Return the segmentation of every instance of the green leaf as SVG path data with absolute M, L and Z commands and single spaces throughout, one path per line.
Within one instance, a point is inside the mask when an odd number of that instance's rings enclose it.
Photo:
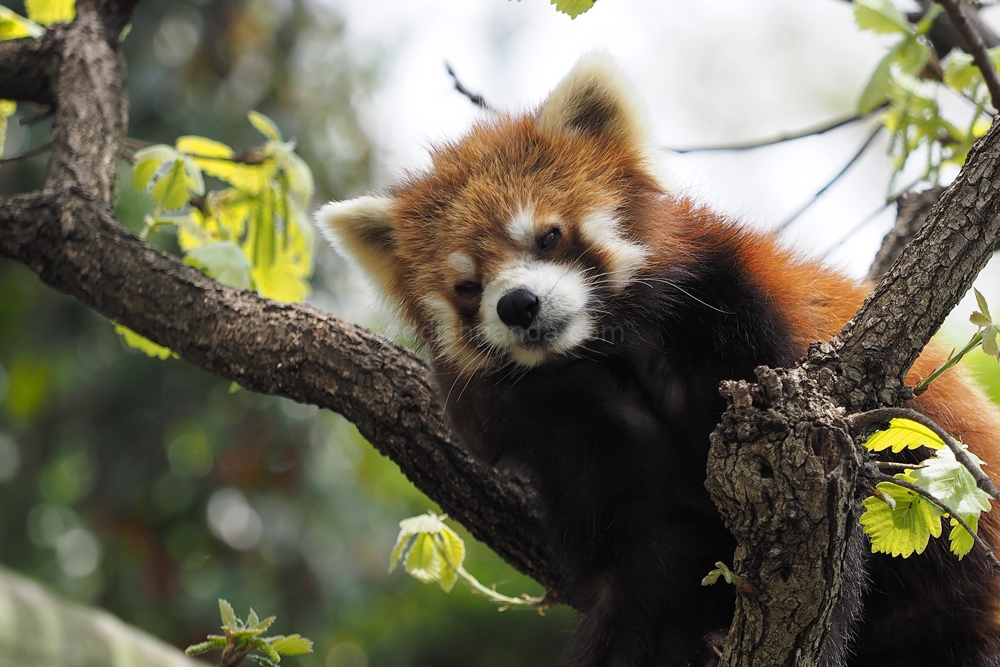
M 954 452 L 946 448 L 936 452 L 935 456 L 926 459 L 923 468 L 912 470 L 911 475 L 915 484 L 928 492 L 964 518 L 971 516 L 978 517 L 982 511 L 990 511 L 990 496 L 979 488 L 971 472 L 955 458 Z M 966 451 L 972 462 L 981 468 L 982 462 L 975 454 Z
M 132 181 L 134 190 L 138 193 L 144 192 L 157 171 L 164 162 L 174 162 L 182 157 L 173 147 L 160 144 L 148 147 L 135 152 L 136 163 L 133 168 Z
M 0 6 L 0 41 L 16 39 L 28 37 L 38 37 L 45 33 L 45 28 L 37 23 L 27 18 L 21 16 L 6 7 Z
M 293 634 L 286 636 L 276 636 L 269 639 L 271 647 L 280 654 L 285 655 L 299 655 L 313 652 L 313 645 L 312 641 L 297 634 Z
M 190 155 L 209 157 L 231 158 L 234 154 L 233 149 L 225 144 L 214 140 L 203 137 L 191 135 L 187 135 L 178 138 L 175 144 L 177 151 Z
M 190 656 L 197 656 L 213 650 L 224 650 L 226 647 L 226 641 L 225 637 L 219 636 L 210 636 L 208 640 L 185 648 L 185 653 Z
M 246 655 L 246 659 L 250 660 L 258 664 L 262 667 L 278 667 L 278 663 L 277 663 L 266 656 L 254 653 Z
M 936 537 L 940 536 L 942 530 L 939 512 L 935 505 L 915 492 L 888 482 L 882 482 L 875 487 L 884 495 L 891 496 L 896 505 L 893 509 L 885 501 L 873 496 L 864 500 L 862 505 L 865 510 L 860 519 L 865 533 L 870 536 L 873 552 L 887 553 L 896 556 L 908 557 L 914 553 L 922 553 L 932 535 Z
M 7 123 L 7 119 L 15 113 L 16 109 L 16 101 L 0 99 L 0 157 L 2 157 L 6 133 Z
M 69 24 L 75 17 L 75 0 L 25 0 L 25 9 L 29 18 L 43 25 L 50 25 L 54 23 Z
M 190 249 L 185 256 L 185 263 L 198 268 L 222 284 L 237 289 L 249 289 L 252 284 L 250 273 L 251 265 L 240 247 L 231 241 L 219 241 Z
M 256 111 L 252 110 L 248 112 L 249 122 L 260 132 L 271 141 L 279 142 L 282 141 L 282 136 L 280 131 L 276 124 L 268 117 Z
M 416 538 L 406 558 L 404 567 L 407 573 L 424 583 L 431 583 L 440 579 L 441 573 L 441 560 L 434 543 L 432 535 L 426 534 L 420 534 Z
M 568 15 L 573 19 L 589 10 L 593 7 L 595 0 L 551 0 L 551 4 L 555 6 L 557 10 Z
M 260 622 L 258 616 L 254 610 L 251 607 L 246 620 L 246 625 L 247 629 L 256 629 Z
M 888 100 L 891 87 L 892 74 L 891 67 L 895 57 L 895 51 L 890 51 L 877 65 L 868 83 L 861 94 L 858 104 L 859 113 L 866 114 L 877 108 Z
M 989 310 L 988 304 L 984 296 L 980 293 L 978 289 L 973 288 L 974 293 L 981 313 L 988 319 L 992 322 L 992 317 Z
M 950 524 L 952 528 L 949 534 L 950 549 L 960 560 L 969 553 L 975 544 L 975 538 L 965 528 L 960 525 L 956 519 L 950 518 Z M 962 517 L 966 522 L 974 531 L 978 532 L 978 517 L 974 516 Z
M 453 568 L 458 568 L 463 565 L 466 549 L 463 540 L 451 529 L 446 526 L 442 525 L 442 529 L 439 534 L 441 539 L 440 547 L 448 565 Z
M 251 644 L 254 648 L 265 653 L 269 659 L 273 660 L 276 663 L 280 663 L 281 657 L 278 653 L 268 642 L 268 641 L 262 638 L 254 638 Z
M 913 75 L 918 75 L 924 70 L 931 57 L 931 50 L 930 46 L 921 41 L 908 37 L 895 49 L 896 55 L 895 61 L 903 72 Z
M 190 158 L 184 157 L 176 161 L 166 175 L 156 180 L 151 193 L 152 199 L 166 209 L 179 209 L 189 204 L 191 193 L 200 195 L 204 193 L 204 184 L 200 170 Z
M 224 629 L 237 629 L 237 618 L 234 610 L 231 604 L 227 600 L 219 598 L 218 602 L 220 611 L 220 615 L 222 620 Z
M 273 154 L 279 166 L 286 174 L 288 181 L 288 185 L 293 194 L 297 197 L 303 206 L 309 206 L 315 189 L 313 175 L 307 164 L 294 152 L 292 143 L 281 143 L 272 146 Z
M 130 347 L 142 351 L 148 356 L 157 358 L 164 360 L 171 356 L 176 357 L 178 356 L 167 348 L 159 345 L 122 325 L 115 324 L 115 331 L 122 336 L 125 342 Z
M 1000 359 L 1000 346 L 998 348 L 997 337 L 1000 332 L 1000 327 L 992 323 L 984 327 L 982 334 L 982 340 L 981 344 L 983 352 L 990 356 Z
M 893 4 L 892 0 L 854 0 L 855 8 L 854 12 L 856 24 L 863 30 L 871 30 L 880 34 L 909 34 L 914 30 L 905 15 Z
M 874 452 L 882 451 L 891 447 L 892 453 L 898 453 L 906 449 L 917 449 L 924 446 L 934 449 L 941 449 L 945 447 L 945 443 L 932 431 L 919 423 L 906 419 L 891 419 L 889 429 L 876 432 L 864 443 L 865 448 Z
M 393 572 L 406 549 L 414 534 L 412 533 L 401 531 L 398 536 L 396 542 L 390 555 L 390 562 L 388 570 L 389 573 Z

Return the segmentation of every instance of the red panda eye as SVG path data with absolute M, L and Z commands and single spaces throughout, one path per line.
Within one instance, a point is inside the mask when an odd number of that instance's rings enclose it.
M 479 296 L 482 290 L 482 288 L 480 284 L 473 281 L 464 281 L 455 285 L 455 290 L 458 295 L 464 297 L 472 297 Z
M 554 227 L 549 230 L 538 237 L 537 244 L 539 250 L 544 251 L 549 251 L 555 248 L 561 237 L 561 232 L 559 228 Z

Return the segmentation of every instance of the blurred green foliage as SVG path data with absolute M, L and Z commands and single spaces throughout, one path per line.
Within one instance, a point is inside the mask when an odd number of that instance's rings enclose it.
M 449 595 L 386 569 L 400 519 L 437 507 L 405 481 L 395 465 L 378 455 L 342 417 L 290 402 L 240 391 L 176 358 L 159 361 L 127 348 L 107 321 L 69 298 L 53 293 L 23 266 L 0 259 L 0 562 L 37 578 L 69 597 L 101 606 L 181 647 L 218 629 L 218 597 L 278 615 L 277 633 L 299 632 L 315 640 L 315 654 L 288 659 L 289 664 L 319 667 L 553 665 L 573 622 L 569 611 L 497 613 L 495 606 L 460 589 Z M 372 150 L 358 120 L 356 105 L 379 80 L 379 53 L 359 59 L 345 45 L 342 21 L 330 7 L 301 0 L 266 0 L 206 2 L 151 0 L 140 4 L 125 44 L 131 100 L 130 137 L 170 145 L 181 135 L 201 135 L 238 147 L 259 144 L 259 135 L 245 118 L 255 108 L 274 120 L 315 173 L 318 201 L 355 195 L 367 186 Z M 482 581 L 536 594 L 543 592 L 461 531 L 470 548 L 464 564 Z M 6 154 L 20 154 L 48 142 L 51 122 L 44 118 L 21 125 L 42 110 L 24 104 L 11 119 Z M 0 169 L 0 193 L 23 191 L 39 186 L 47 157 L 42 155 Z M 132 193 L 124 166 L 117 215 L 136 232 L 153 207 L 149 197 Z M 336 303 L 353 297 L 328 292 L 341 267 L 327 254 L 319 259 L 316 300 Z M 176 237 L 160 233 L 153 240 L 166 250 L 176 250 Z M 4 2 L 20 13 L 22 4 Z

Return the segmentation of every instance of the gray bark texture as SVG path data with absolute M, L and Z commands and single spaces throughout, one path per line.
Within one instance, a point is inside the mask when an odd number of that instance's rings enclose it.
M 0 199 L 0 255 L 24 263 L 55 289 L 71 295 L 106 316 L 171 349 L 189 362 L 258 393 L 279 395 L 342 413 L 382 453 L 395 461 L 412 482 L 516 568 L 542 582 L 554 600 L 572 603 L 562 592 L 563 566 L 544 551 L 539 512 L 530 486 L 472 461 L 447 429 L 427 364 L 419 357 L 378 336 L 306 306 L 280 304 L 219 285 L 176 259 L 157 251 L 124 229 L 113 217 L 115 174 L 127 116 L 123 67 L 116 40 L 133 4 L 111 0 L 78 0 L 78 17 L 71 26 L 53 28 L 42 38 L 0 42 L 0 97 L 51 104 L 54 112 L 53 153 L 43 190 Z M 726 665 L 815 665 L 837 596 L 847 535 L 856 523 L 854 497 L 860 455 L 843 428 L 842 411 L 894 404 L 907 396 L 901 377 L 986 261 L 998 237 L 1000 134 L 996 124 L 973 150 L 960 177 L 935 206 L 913 245 L 908 246 L 859 312 L 830 345 L 815 346 L 804 368 L 786 374 L 760 369 L 758 385 L 730 384 L 724 388 L 732 406 L 712 440 L 709 486 L 740 546 L 735 569 L 754 589 L 741 597 Z M 800 543 L 801 532 L 814 533 L 815 543 Z M 804 522 L 817 530 L 796 530 Z

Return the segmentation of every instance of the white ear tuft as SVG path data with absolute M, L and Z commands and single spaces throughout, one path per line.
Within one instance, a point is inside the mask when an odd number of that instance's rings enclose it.
M 357 265 L 374 280 L 379 289 L 387 294 L 391 293 L 394 259 L 396 255 L 396 220 L 392 212 L 393 199 L 379 196 L 363 196 L 349 201 L 328 203 L 316 212 L 315 219 L 323 235 L 340 254 Z
M 607 53 L 595 52 L 581 58 L 571 71 L 556 87 L 541 108 L 538 119 L 539 125 L 544 132 L 584 133 L 621 142 L 632 148 L 644 150 L 648 141 L 644 109 L 625 78 Z

